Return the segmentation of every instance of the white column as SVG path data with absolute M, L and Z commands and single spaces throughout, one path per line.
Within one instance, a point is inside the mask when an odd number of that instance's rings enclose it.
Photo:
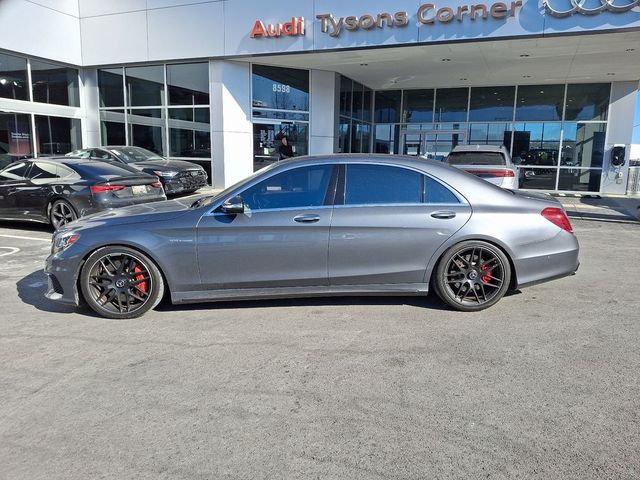
M 330 154 L 337 151 L 338 143 L 338 137 L 339 79 L 339 75 L 333 72 L 318 70 L 311 70 L 310 81 L 310 136 L 309 153 L 313 155 L 318 154 Z
M 80 72 L 81 96 L 80 100 L 83 113 L 82 144 L 82 148 L 96 147 L 101 145 L 100 130 L 99 107 L 99 97 L 97 69 L 85 69 Z
M 212 183 L 215 188 L 222 188 L 229 186 L 253 173 L 253 145 L 251 115 L 251 80 L 250 63 L 215 60 L 210 62 L 211 121 L 213 157 L 212 172 Z
M 608 194 L 625 194 L 626 190 L 630 155 L 630 147 L 632 140 L 636 101 L 639 85 L 638 80 L 629 82 L 616 82 L 612 84 L 605 154 L 601 192 Z M 611 151 L 614 145 L 626 145 L 626 158 L 625 165 L 621 168 L 612 167 L 610 163 Z

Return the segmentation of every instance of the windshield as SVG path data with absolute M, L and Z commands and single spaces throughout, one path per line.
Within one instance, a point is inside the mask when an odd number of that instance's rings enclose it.
M 451 152 L 446 160 L 449 165 L 468 165 L 505 166 L 506 164 L 503 155 L 497 152 Z
M 164 158 L 153 152 L 139 147 L 124 147 L 120 148 L 113 148 L 109 150 L 115 154 L 127 163 L 132 163 L 148 161 L 155 160 L 164 160 Z

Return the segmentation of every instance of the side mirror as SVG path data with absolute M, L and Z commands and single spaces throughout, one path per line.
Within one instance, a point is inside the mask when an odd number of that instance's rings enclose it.
M 240 214 L 244 213 L 245 209 L 245 205 L 243 200 L 241 196 L 237 195 L 228 199 L 222 204 L 221 208 L 224 213 L 229 214 Z

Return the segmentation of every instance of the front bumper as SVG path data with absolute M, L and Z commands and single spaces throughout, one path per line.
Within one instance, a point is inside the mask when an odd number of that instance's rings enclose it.
M 207 174 L 203 171 L 196 174 L 192 174 L 191 171 L 187 171 L 172 178 L 165 178 L 161 179 L 166 193 L 168 195 L 194 191 L 207 185 Z
M 67 256 L 64 251 L 57 254 L 51 254 L 45 261 L 45 266 L 44 271 L 48 278 L 48 289 L 44 296 L 51 300 L 65 304 L 79 306 L 80 304 L 80 297 L 77 288 L 78 275 L 82 264 L 82 258 L 72 255 Z

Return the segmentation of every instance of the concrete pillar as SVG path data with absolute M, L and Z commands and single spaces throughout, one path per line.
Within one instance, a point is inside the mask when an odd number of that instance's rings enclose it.
M 329 154 L 337 152 L 338 144 L 339 81 L 339 75 L 333 72 L 318 70 L 311 70 L 310 81 L 310 123 L 309 154 Z
M 210 60 L 211 121 L 213 157 L 212 172 L 212 183 L 215 188 L 222 188 L 227 187 L 253 173 L 253 141 L 251 117 L 251 72 L 250 63 L 215 60 Z
M 626 194 L 630 152 L 632 140 L 636 101 L 639 85 L 638 80 L 629 82 L 616 82 L 612 83 L 606 144 L 606 153 L 603 168 L 603 175 L 601 187 L 601 192 L 607 194 Z M 610 163 L 611 153 L 613 146 L 618 144 L 626 146 L 626 162 L 622 168 L 613 167 Z
M 83 69 L 80 74 L 81 90 L 81 106 L 83 114 L 82 143 L 83 148 L 97 147 L 101 145 L 101 140 L 99 110 L 99 97 L 97 69 Z

